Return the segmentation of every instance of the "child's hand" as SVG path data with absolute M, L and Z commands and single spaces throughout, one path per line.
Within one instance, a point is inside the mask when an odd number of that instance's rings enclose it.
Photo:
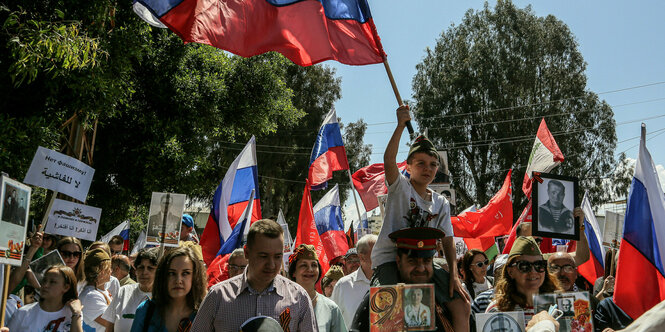
M 396 114 L 397 114 L 398 126 L 402 126 L 402 127 L 406 126 L 406 122 L 410 121 L 412 119 L 411 118 L 408 105 L 402 105 L 397 109 Z

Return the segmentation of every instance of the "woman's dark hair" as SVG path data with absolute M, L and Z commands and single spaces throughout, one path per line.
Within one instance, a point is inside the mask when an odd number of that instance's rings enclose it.
M 156 246 L 155 248 L 144 248 L 140 250 L 139 251 L 136 258 L 134 262 L 135 267 L 141 264 L 142 260 L 147 260 L 153 265 L 158 265 L 159 261 L 159 250 Z
M 526 309 L 526 296 L 518 291 L 515 280 L 509 276 L 509 268 L 512 263 L 522 256 L 521 255 L 517 255 L 510 258 L 503 267 L 500 279 L 495 282 L 495 295 L 494 300 L 496 301 L 497 307 L 501 312 L 512 311 L 515 309 L 515 305 L 519 305 L 522 309 Z M 544 281 L 539 289 L 539 293 L 551 293 L 562 290 L 557 278 L 546 270 Z
M 83 255 L 84 254 L 82 242 L 77 238 L 68 236 L 61 238 L 57 243 L 56 248 L 59 252 L 62 248 L 62 247 L 68 244 L 74 244 L 78 246 L 80 251 L 81 251 L 81 255 L 77 264 L 75 268 L 73 269 L 75 273 L 76 280 L 79 282 L 85 280 L 84 272 Z
M 294 276 L 296 268 L 297 263 L 299 259 L 296 259 L 295 261 L 289 264 L 288 273 L 288 275 L 289 279 L 295 282 L 296 281 Z M 318 271 L 318 276 L 316 282 L 318 282 L 321 278 L 322 272 L 322 268 L 319 261 L 317 260 L 316 260 L 319 272 Z
M 190 291 L 187 295 L 187 305 L 194 310 L 198 310 L 200 304 L 205 296 L 207 291 L 206 287 L 207 285 L 204 268 L 202 264 L 197 257 L 193 250 L 188 247 L 179 247 L 169 251 L 161 258 L 157 267 L 155 278 L 152 291 L 153 301 L 163 315 L 171 299 L 168 290 L 168 277 L 170 265 L 174 258 L 182 256 L 187 256 L 193 265 L 192 278 L 192 285 Z
M 475 298 L 476 294 L 473 288 L 474 276 L 471 270 L 471 266 L 472 262 L 476 255 L 482 255 L 486 260 L 487 258 L 486 254 L 482 251 L 477 249 L 471 249 L 464 254 L 462 261 L 462 268 L 464 272 L 464 283 L 471 298 Z
M 62 300 L 62 305 L 73 299 L 78 299 L 77 283 L 77 279 L 72 269 L 66 266 L 58 264 L 50 267 L 46 270 L 44 274 L 45 274 L 52 270 L 57 270 L 58 273 L 63 277 L 65 285 L 69 285 L 69 290 L 63 295 Z

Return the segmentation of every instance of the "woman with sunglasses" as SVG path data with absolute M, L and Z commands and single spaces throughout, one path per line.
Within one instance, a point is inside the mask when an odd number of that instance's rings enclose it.
M 83 251 L 83 247 L 79 239 L 72 237 L 62 237 L 57 243 L 56 248 L 59 252 L 66 266 L 70 268 L 74 271 L 77 281 L 81 284 L 85 279 L 83 269 L 83 264 L 81 259 Z
M 346 326 L 341 311 L 336 303 L 332 300 L 322 295 L 317 292 L 315 286 L 321 277 L 321 267 L 314 246 L 312 245 L 300 244 L 289 258 L 289 265 L 288 274 L 289 278 L 303 287 L 307 292 L 312 302 L 319 331 L 324 332 L 341 332 L 346 331 Z
M 477 249 L 468 250 L 463 257 L 462 261 L 464 280 L 463 285 L 473 300 L 477 294 L 478 294 L 492 288 L 494 281 L 492 277 L 487 276 L 487 268 L 489 264 L 489 260 L 484 252 Z
M 541 293 L 552 293 L 561 289 L 556 278 L 547 272 L 547 262 L 544 258 L 535 240 L 531 237 L 520 236 L 515 241 L 509 255 L 508 260 L 504 267 L 500 278 L 496 283 L 494 299 L 487 308 L 486 312 L 524 311 L 525 321 L 527 322 L 534 316 L 533 295 Z

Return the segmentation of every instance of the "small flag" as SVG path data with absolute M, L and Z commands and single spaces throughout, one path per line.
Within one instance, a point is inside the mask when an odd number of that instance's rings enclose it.
M 578 266 L 578 272 L 593 285 L 596 280 L 604 275 L 604 263 L 605 251 L 602 245 L 602 234 L 588 197 L 588 192 L 585 193 L 581 206 L 585 215 L 584 226 L 584 230 L 588 243 L 590 251 L 589 260 Z
M 348 170 L 349 166 L 340 128 L 334 108 L 329 111 L 324 120 L 320 128 L 311 154 L 309 167 L 308 178 L 313 191 L 327 188 L 327 181 L 331 179 L 333 171 Z
M 344 256 L 348 250 L 349 246 L 345 235 L 339 196 L 339 189 L 337 183 L 313 208 L 314 217 L 318 233 L 329 258 L 334 259 L 335 257 Z
M 531 197 L 532 183 L 532 172 L 548 172 L 564 161 L 564 157 L 555 140 L 548 128 L 543 117 L 540 124 L 529 159 L 523 182 L 523 191 L 527 197 Z
M 316 227 L 311 198 L 309 181 L 306 182 L 299 215 L 296 239 L 294 243 L 294 248 L 301 244 L 309 244 L 314 246 L 322 269 L 321 274 L 325 275 L 329 267 L 328 263 L 329 259 L 327 255 Z
M 146 233 L 145 231 L 141 231 L 134 245 L 130 254 L 133 255 L 138 253 L 138 251 L 146 246 L 146 239 L 147 241 Z
M 123 251 L 129 250 L 129 240 L 130 224 L 128 220 L 121 223 L 108 233 L 101 238 L 100 242 L 108 243 L 112 237 L 118 235 L 122 237 L 124 242 Z
M 370 211 L 378 207 L 379 205 L 377 196 L 386 195 L 388 191 L 385 179 L 385 172 L 383 163 L 377 163 L 361 168 L 352 175 L 353 184 L 360 196 L 366 211 Z M 406 171 L 406 161 L 397 164 L 399 171 L 408 177 L 408 173 Z

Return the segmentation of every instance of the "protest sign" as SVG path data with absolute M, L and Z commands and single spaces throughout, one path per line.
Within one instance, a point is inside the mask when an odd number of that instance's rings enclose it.
M 23 250 L 25 243 L 27 220 L 30 204 L 30 198 L 31 188 L 19 182 L 2 175 L 0 186 L 0 198 L 2 203 L 0 207 L 0 247 L 0 264 L 7 264 L 17 266 L 21 265 Z
M 89 190 L 94 173 L 94 169 L 79 160 L 40 146 L 37 151 L 33 159 L 29 169 L 24 179 L 25 183 L 59 192 L 83 202 L 85 201 Z
M 43 283 L 43 277 L 48 268 L 55 265 L 65 265 L 65 264 L 58 250 L 52 250 L 52 251 L 36 260 L 30 263 L 30 268 L 40 285 Z
M 101 209 L 85 205 L 58 199 L 55 199 L 51 208 L 46 226 L 44 231 L 47 233 L 75 237 L 84 240 L 95 241 L 101 214 Z
M 622 238 L 622 234 L 624 227 L 624 215 L 614 212 L 606 210 L 605 216 L 605 220 L 603 236 L 603 245 L 607 247 L 615 248 L 619 248 L 619 245 Z
M 159 245 L 163 242 L 165 246 L 178 246 L 179 242 L 179 237 L 181 225 L 181 220 L 184 209 L 186 195 L 180 194 L 153 192 L 150 207 L 147 229 L 147 244 Z

